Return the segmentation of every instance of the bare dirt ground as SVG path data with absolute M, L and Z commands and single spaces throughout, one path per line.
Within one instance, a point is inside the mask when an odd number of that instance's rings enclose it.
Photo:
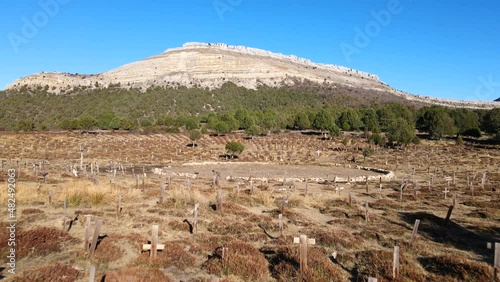
M 0 274 L 10 281 L 88 281 L 90 265 L 97 267 L 95 281 L 240 281 L 366 281 L 370 276 L 382 281 L 493 281 L 493 252 L 486 244 L 500 241 L 500 151 L 457 146 L 450 142 L 424 141 L 405 150 L 375 149 L 373 155 L 363 158 L 362 149 L 369 146 L 361 137 L 348 137 L 344 146 L 341 139 L 321 140 L 318 136 L 289 133 L 247 140 L 237 134 L 216 137 L 204 136 L 195 148 L 188 147 L 189 139 L 183 134 L 113 134 L 83 135 L 75 133 L 0 133 L 1 186 L 7 191 L 7 168 L 16 169 L 16 275 L 11 275 L 6 263 Z M 104 222 L 95 253 L 87 259 L 84 249 L 85 215 L 92 215 L 92 228 L 98 219 Z M 308 251 L 308 270 L 300 271 L 298 246 L 293 244 L 293 238 L 303 234 L 317 241 Z M 141 246 L 151 240 L 151 225 L 159 225 L 159 242 L 167 247 L 151 262 L 148 252 L 141 252 Z M 237 160 L 224 159 L 226 142 L 234 140 L 245 143 L 245 150 Z M 358 165 L 395 171 L 395 178 L 378 181 L 380 174 L 357 169 Z M 393 246 L 400 246 L 401 253 L 399 278 L 392 280 Z M 8 225 L 7 194 L 1 192 L 0 199 L 3 204 L 0 225 L 4 231 Z M 7 264 L 9 232 L 0 233 L 0 255 Z M 283 236 L 280 236 L 278 216 L 284 195 L 288 199 L 283 210 Z M 410 245 L 413 226 L 416 219 L 421 220 L 417 236 Z M 194 227 L 193 207 L 200 203 L 197 232 Z M 454 196 L 457 200 L 447 225 L 444 221 Z M 88 171 L 80 170 L 80 148 Z M 213 185 L 213 170 L 220 172 L 219 184 Z M 67 225 L 63 228 L 64 202 L 66 198 Z M 166 187 L 163 203 L 159 203 L 162 184 Z M 117 195 L 121 195 L 121 212 L 117 215 Z M 352 182 L 334 181 L 336 177 L 351 178 Z M 216 201 L 217 194 L 223 195 L 222 208 Z M 77 167 L 78 177 L 73 176 L 70 167 Z M 91 167 L 100 169 L 93 178 Z M 155 167 L 165 174 L 154 174 Z M 208 163 L 202 166 L 185 163 Z M 372 176 L 367 184 L 364 176 Z M 365 212 L 368 203 L 368 218 Z

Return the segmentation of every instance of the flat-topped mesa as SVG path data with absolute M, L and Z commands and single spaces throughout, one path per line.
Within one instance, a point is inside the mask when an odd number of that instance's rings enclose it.
M 166 50 L 163 54 L 173 51 L 201 48 L 212 48 L 231 51 L 254 56 L 259 56 L 282 60 L 290 61 L 292 63 L 305 65 L 314 68 L 319 68 L 330 71 L 353 74 L 357 76 L 379 81 L 379 77 L 377 75 L 366 72 L 351 69 L 346 67 L 330 64 L 325 64 L 315 63 L 310 60 L 304 58 L 300 58 L 294 55 L 285 55 L 281 53 L 276 53 L 256 48 L 241 46 L 235 46 L 222 43 L 211 43 L 189 42 L 184 44 L 182 48 L 175 48 Z

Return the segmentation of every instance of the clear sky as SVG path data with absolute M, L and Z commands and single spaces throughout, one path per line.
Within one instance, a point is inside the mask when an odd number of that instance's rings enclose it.
M 494 100 L 500 96 L 500 0 L 273 0 L 107 0 L 3 0 L 0 12 L 0 90 L 20 77 L 43 71 L 57 71 L 75 73 L 100 73 L 156 54 L 190 41 L 243 45 L 306 58 L 315 62 L 341 65 L 377 74 L 381 80 L 396 88 L 410 93 L 438 97 L 471 100 Z

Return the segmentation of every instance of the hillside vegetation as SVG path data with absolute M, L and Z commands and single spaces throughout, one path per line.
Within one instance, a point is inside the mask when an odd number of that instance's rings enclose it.
M 213 90 L 181 87 L 171 88 L 160 87 L 150 88 L 143 92 L 137 89 L 125 90 L 117 86 L 96 90 L 90 90 L 81 88 L 69 90 L 65 95 L 57 95 L 48 93 L 46 88 L 12 90 L 0 92 L 0 129 L 9 131 L 80 130 L 142 130 L 160 132 L 175 132 L 198 129 L 204 134 L 210 130 L 220 133 L 226 133 L 240 129 L 246 130 L 248 135 L 260 135 L 285 129 L 296 130 L 316 129 L 338 136 L 343 131 L 364 131 L 373 133 L 372 139 L 374 143 L 381 143 L 385 141 L 379 134 L 386 131 L 388 140 L 404 143 L 418 141 L 415 137 L 415 128 L 428 133 L 432 139 L 458 135 L 480 137 L 484 133 L 500 135 L 500 109 L 486 110 L 453 109 L 437 106 L 424 106 L 417 104 L 410 104 L 387 97 L 384 93 L 338 86 L 323 86 L 314 84 L 280 88 L 262 87 L 256 90 L 247 89 L 228 82 L 222 88 Z

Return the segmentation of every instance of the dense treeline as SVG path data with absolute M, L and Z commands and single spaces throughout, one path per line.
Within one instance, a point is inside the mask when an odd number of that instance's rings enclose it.
M 373 143 L 382 144 L 387 141 L 403 143 L 417 142 L 415 129 L 429 134 L 430 138 L 439 139 L 445 136 L 460 136 L 481 137 L 482 133 L 495 134 L 500 140 L 500 109 L 482 110 L 454 109 L 436 106 L 417 108 L 394 103 L 372 103 L 368 106 L 343 95 L 323 95 L 306 91 L 286 88 L 261 88 L 257 90 L 250 90 L 228 83 L 221 88 L 213 91 L 199 88 L 151 88 L 144 92 L 137 90 L 126 90 L 116 87 L 92 91 L 78 90 L 62 95 L 49 94 L 43 87 L 36 90 L 23 89 L 18 91 L 0 92 L 0 130 L 90 130 L 94 129 L 115 130 L 127 130 L 144 129 L 153 131 L 178 132 L 182 130 L 191 131 L 198 128 L 202 134 L 210 130 L 221 133 L 225 133 L 237 130 L 245 130 L 248 135 L 259 135 L 284 129 L 297 130 L 314 129 L 337 136 L 343 131 L 363 131 L 370 132 L 369 137 Z

